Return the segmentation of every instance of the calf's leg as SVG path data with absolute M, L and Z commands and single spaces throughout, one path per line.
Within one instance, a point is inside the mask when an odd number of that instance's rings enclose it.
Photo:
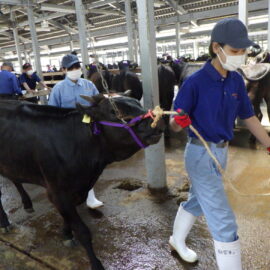
M 7 216 L 3 208 L 2 202 L 1 199 L 2 194 L 1 192 L 1 188 L 0 190 L 0 228 L 2 232 L 8 232 L 9 230 L 9 228 L 10 224 Z
M 96 256 L 93 249 L 92 244 L 92 239 L 90 231 L 81 219 L 77 212 L 76 207 L 72 202 L 70 196 L 62 191 L 57 191 L 59 192 L 55 192 L 55 196 L 53 191 L 49 193 L 49 198 L 58 210 L 63 218 L 65 223 L 69 225 L 72 230 L 79 241 L 86 250 L 89 258 L 92 265 L 92 270 L 105 270 L 100 261 Z
M 21 183 L 19 183 L 13 182 L 19 193 L 21 197 L 24 208 L 26 212 L 30 213 L 34 212 L 34 211 L 33 207 L 32 202 L 28 194 L 23 187 Z

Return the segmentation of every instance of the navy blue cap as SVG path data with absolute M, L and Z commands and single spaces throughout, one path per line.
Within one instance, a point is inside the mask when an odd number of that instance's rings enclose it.
M 62 60 L 62 67 L 65 68 L 70 68 L 73 64 L 77 63 L 81 63 L 80 62 L 77 56 L 73 54 L 67 54 L 69 55 L 65 55 Z
M 243 22 L 237 19 L 231 18 L 227 18 L 229 19 L 224 19 L 218 22 L 213 29 L 211 35 L 211 41 L 214 42 L 223 43 L 228 45 L 234 48 L 239 49 L 247 48 L 256 44 L 248 38 L 248 34 L 247 29 Z

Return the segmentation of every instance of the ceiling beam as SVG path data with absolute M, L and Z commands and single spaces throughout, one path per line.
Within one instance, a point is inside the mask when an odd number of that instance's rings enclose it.
M 178 21 L 182 23 L 189 22 L 195 19 L 200 20 L 213 18 L 213 10 L 202 11 L 193 13 L 189 13 L 179 16 L 175 16 L 167 18 L 161 18 L 156 21 L 156 26 L 173 25 Z M 90 35 L 94 37 L 99 36 L 107 36 L 120 33 L 126 33 L 126 29 L 125 25 L 114 27 L 109 27 L 97 30 L 91 30 Z M 268 0 L 264 0 L 262 1 L 254 2 L 248 4 L 249 12 L 250 16 L 255 13 L 258 15 L 267 14 L 268 6 Z M 57 38 L 52 38 L 40 41 L 40 43 L 45 44 L 51 45 L 68 43 L 72 40 L 76 41 L 79 40 L 77 34 L 71 37 L 67 33 L 67 35 Z M 237 16 L 238 12 L 238 6 L 229 7 L 216 9 L 214 14 L 216 18 L 220 17 L 229 16 Z M 0 51 L 1 52 L 15 51 L 15 45 L 12 46 L 2 47 Z M 48 16 L 45 16 L 41 19 L 36 19 L 40 21 L 47 17 L 48 20 Z M 27 44 L 30 48 L 31 44 Z
M 23 0 L 1 0 L 1 4 L 13 5 L 24 6 L 28 3 L 27 2 Z
M 40 8 L 40 10 L 44 11 L 48 11 L 59 12 L 67 14 L 75 14 L 75 10 L 73 6 L 61 5 L 52 4 L 48 4 L 44 3 L 45 4 L 41 4 L 39 8 Z
M 169 4 L 172 8 L 173 7 L 177 14 L 180 15 L 187 14 L 187 12 L 181 5 L 180 6 L 176 0 L 166 0 Z M 190 20 L 191 24 L 195 26 L 195 27 L 199 27 L 198 26 L 195 20 L 191 20 L 191 22 Z

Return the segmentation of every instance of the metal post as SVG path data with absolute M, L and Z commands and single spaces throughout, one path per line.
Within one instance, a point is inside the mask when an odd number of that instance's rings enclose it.
M 29 55 L 25 49 L 24 53 L 25 57 L 25 62 L 27 62 L 31 64 L 31 62 L 30 53 Z
M 137 3 L 138 13 L 139 39 L 140 43 L 141 64 L 142 70 L 142 77 L 144 93 L 143 97 L 144 99 L 144 107 L 147 109 L 151 109 L 159 104 L 159 94 L 158 75 L 156 55 L 155 24 L 154 26 L 154 0 L 136 0 Z M 149 147 L 145 150 L 145 155 L 147 174 L 147 179 L 149 187 L 155 189 L 166 188 L 166 173 L 165 160 L 164 139 L 162 138 L 159 143 Z
M 16 52 L 18 57 L 18 60 L 20 68 L 20 72 L 22 71 L 22 67 L 23 63 L 21 55 L 20 44 L 19 45 L 18 29 L 16 27 L 15 21 L 14 12 L 11 12 L 10 14 L 11 20 L 13 24 L 13 34 L 16 48 Z
M 268 0 L 268 50 L 270 50 L 270 0 Z
M 41 68 L 40 53 L 39 46 L 37 36 L 35 24 L 35 20 L 33 10 L 33 6 L 31 2 L 29 0 L 29 4 L 27 8 L 28 21 L 30 29 L 32 44 L 34 54 L 35 66 L 38 75 L 43 81 L 42 66 Z M 41 104 L 47 104 L 47 100 L 45 96 L 41 96 L 40 99 Z
M 138 33 L 137 29 L 134 29 L 134 48 L 135 62 L 138 63 L 138 52 L 139 54 L 138 50 L 139 50 L 138 44 L 138 40 L 137 36 L 138 38 Z
M 239 0 L 239 20 L 241 20 L 247 27 L 248 25 L 248 15 L 247 4 L 247 0 Z
M 177 57 L 180 57 L 180 22 L 177 22 L 176 25 L 176 53 Z
M 128 41 L 129 52 L 128 53 L 130 62 L 131 61 L 135 61 L 134 54 L 134 40 L 133 25 L 131 5 L 131 1 L 129 0 L 125 0 L 125 4 L 126 20 L 127 27 Z
M 193 43 L 193 51 L 194 59 L 196 60 L 198 57 L 198 43 L 199 42 L 195 41 Z
M 73 40 L 70 40 L 70 50 L 71 52 L 74 51 L 74 44 Z M 71 35 L 70 38 L 72 38 Z
M 80 43 L 81 55 L 83 64 L 83 68 L 84 78 L 87 78 L 87 71 L 85 67 L 85 65 L 89 64 L 90 62 L 88 54 L 87 43 L 87 32 L 85 16 L 85 8 L 83 4 L 82 5 L 82 0 L 75 0 L 76 15 L 77 19 L 79 34 Z

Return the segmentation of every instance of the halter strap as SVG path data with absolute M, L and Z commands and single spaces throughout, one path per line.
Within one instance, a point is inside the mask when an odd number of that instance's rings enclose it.
M 106 126 L 117 127 L 126 129 L 130 134 L 134 140 L 141 148 L 145 149 L 146 147 L 135 133 L 131 127 L 131 125 L 136 123 L 140 121 L 149 117 L 151 117 L 153 120 L 154 118 L 152 111 L 149 110 L 145 115 L 138 116 L 134 118 L 127 123 L 126 124 L 111 122 L 107 121 L 103 121 L 93 122 L 93 131 L 95 135 L 97 135 L 101 134 L 101 130 L 98 128 L 97 123 Z

